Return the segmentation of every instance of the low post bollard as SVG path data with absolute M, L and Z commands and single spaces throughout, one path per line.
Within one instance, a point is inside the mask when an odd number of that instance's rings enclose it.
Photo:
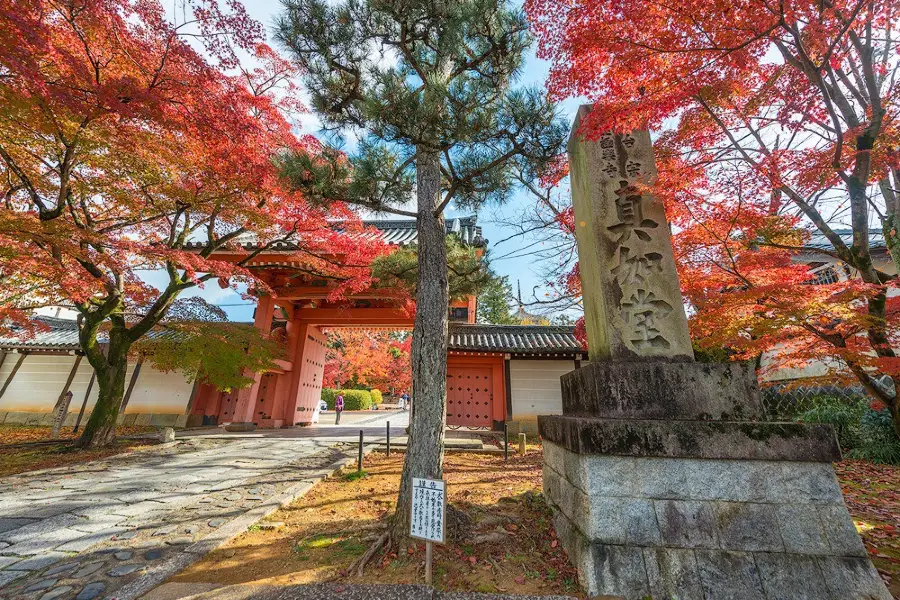
M 525 433 L 519 433 L 519 446 L 518 453 L 521 455 L 525 455 L 526 453 L 527 438 Z
M 363 466 L 363 439 L 364 433 L 362 429 L 359 432 L 358 458 L 358 472 L 362 472 Z
M 503 428 L 504 434 L 504 460 L 508 460 L 509 452 L 508 424 L 508 422 L 504 422 Z

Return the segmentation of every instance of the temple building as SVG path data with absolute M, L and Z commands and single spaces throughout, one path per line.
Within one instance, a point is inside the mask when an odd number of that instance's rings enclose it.
M 327 329 L 342 327 L 411 329 L 413 320 L 387 298 L 364 293 L 339 306 L 326 303 L 327 287 L 314 279 L 302 285 L 293 277 L 293 289 L 279 288 L 279 298 L 261 297 L 254 319 L 257 327 L 284 330 L 290 356 L 275 369 L 258 375 L 252 387 L 226 393 L 184 378 L 180 373 L 162 373 L 146 363 L 132 362 L 127 373 L 126 405 L 121 418 L 125 424 L 212 426 L 235 422 L 253 423 L 256 427 L 280 427 L 315 423 L 322 384 Z M 476 324 L 477 304 L 474 296 L 450 306 L 450 333 L 448 349 L 448 426 L 499 429 L 507 421 L 512 432 L 536 430 L 536 415 L 561 413 L 560 375 L 580 367 L 587 356 L 570 326 L 542 325 L 538 317 L 510 326 Z M 82 420 L 89 414 L 98 394 L 89 362 L 81 357 L 75 320 L 38 316 L 49 329 L 28 340 L 0 339 L 0 423 L 51 423 L 51 412 L 59 396 L 69 389 L 75 395 L 66 422 L 73 427 L 83 409 Z M 856 275 L 842 263 L 821 251 L 831 248 L 826 239 L 815 235 L 794 260 L 810 264 L 817 278 L 812 285 L 850 279 Z M 770 368 L 778 359 L 776 350 L 762 355 L 763 384 L 777 384 L 824 375 L 829 365 L 818 360 L 802 368 Z M 414 220 L 371 221 L 382 241 L 399 246 L 415 243 L 417 237 Z M 486 244 L 475 217 L 448 220 L 447 233 L 476 248 Z M 255 266 L 276 284 L 289 270 L 282 257 L 290 252 L 287 248 L 258 256 Z M 887 273 L 895 272 L 880 232 L 873 230 L 871 237 L 876 266 Z M 520 302 L 520 313 L 528 316 Z M 849 238 L 850 232 L 838 232 Z
M 256 374 L 252 386 L 227 392 L 199 382 L 186 380 L 181 373 L 163 373 L 139 361 L 129 366 L 122 421 L 126 424 L 194 426 L 230 424 L 248 429 L 299 426 L 317 422 L 325 359 L 327 330 L 346 327 L 412 329 L 413 319 L 390 295 L 376 289 L 354 295 L 338 304 L 328 302 L 329 282 L 311 277 L 298 277 L 290 262 L 291 247 L 285 244 L 259 254 L 249 265 L 277 294 L 259 297 L 253 324 L 263 331 L 281 330 L 286 343 L 287 356 L 267 372 Z M 513 430 L 535 428 L 537 414 L 561 410 L 559 376 L 579 366 L 584 352 L 570 327 L 476 325 L 477 302 L 474 296 L 451 304 L 448 358 L 448 426 L 501 429 L 504 422 L 513 421 Z M 52 408 L 60 395 L 71 389 L 74 396 L 67 423 L 72 424 L 89 413 L 98 393 L 91 366 L 81 356 L 75 320 L 38 316 L 49 329 L 28 340 L 1 339 L 0 347 L 0 422 L 50 422 Z M 399 246 L 415 244 L 417 236 L 414 220 L 370 221 L 380 241 Z M 486 245 L 474 216 L 447 220 L 447 233 L 480 250 Z M 253 242 L 247 242 L 243 252 L 254 250 Z

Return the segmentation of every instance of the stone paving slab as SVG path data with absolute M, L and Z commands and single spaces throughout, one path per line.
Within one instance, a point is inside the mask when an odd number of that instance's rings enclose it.
M 312 487 L 311 478 L 333 471 L 336 460 L 347 460 L 356 450 L 307 440 L 275 439 L 194 439 L 155 451 L 151 450 L 117 460 L 106 459 L 83 465 L 47 471 L 30 478 L 28 473 L 0 480 L 0 527 L 19 525 L 0 532 L 0 600 L 30 600 L 120 598 L 124 587 L 147 589 L 161 582 L 149 576 L 187 565 L 221 543 L 222 534 L 237 535 L 260 516 L 244 524 L 241 518 L 255 513 L 288 490 Z M 46 506 L 55 504 L 64 511 L 46 511 Z M 152 581 L 152 585 L 136 585 L 140 581 Z M 17 521 L 7 517 L 7 510 L 14 514 Z

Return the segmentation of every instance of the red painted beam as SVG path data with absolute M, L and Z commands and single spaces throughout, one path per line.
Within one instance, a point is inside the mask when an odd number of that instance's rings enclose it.
M 303 308 L 295 310 L 295 319 L 302 323 L 331 327 L 361 327 L 370 326 L 406 328 L 412 327 L 415 319 L 402 310 L 389 308 Z

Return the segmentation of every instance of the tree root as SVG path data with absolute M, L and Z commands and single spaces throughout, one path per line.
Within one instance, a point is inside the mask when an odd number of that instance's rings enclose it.
M 390 531 L 384 531 L 369 547 L 364 554 L 351 564 L 347 571 L 349 574 L 356 570 L 357 576 L 362 576 L 364 572 L 364 568 L 372 558 L 382 547 L 390 545 Z
M 482 533 L 476 536 L 471 539 L 471 545 L 477 545 L 487 543 L 502 543 L 506 541 L 510 535 L 510 534 L 504 531 L 493 530 L 488 532 Z

